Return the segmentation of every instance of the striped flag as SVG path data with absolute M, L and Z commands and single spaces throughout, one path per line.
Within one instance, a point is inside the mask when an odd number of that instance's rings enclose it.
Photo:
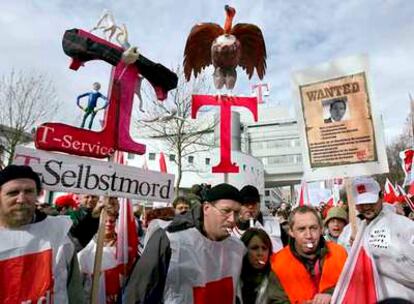
M 120 205 L 118 221 L 117 226 L 117 245 L 116 256 L 118 263 L 123 268 L 125 276 L 130 270 L 138 255 L 138 238 L 135 219 L 133 213 L 132 204 L 130 200 L 125 198 L 120 198 Z M 123 164 L 125 163 L 124 152 L 116 151 L 114 158 L 117 163 Z
M 365 241 L 366 227 L 366 223 L 364 220 L 359 227 L 359 231 L 354 242 L 350 253 L 345 264 L 333 294 L 331 303 L 337 304 L 350 304 L 359 303 L 372 304 L 376 303 L 382 296 L 379 283 L 379 278 L 374 259 L 371 255 Z
M 393 204 L 399 200 L 399 195 L 398 191 L 397 191 L 387 177 L 384 187 L 384 201 L 388 203 Z
M 403 188 L 399 185 L 397 185 L 397 189 L 398 189 L 402 197 L 407 204 L 414 213 L 414 202 L 408 197 Z

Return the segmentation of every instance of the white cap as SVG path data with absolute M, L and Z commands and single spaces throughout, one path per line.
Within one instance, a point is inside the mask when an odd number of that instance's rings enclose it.
M 377 203 L 379 197 L 379 193 L 381 189 L 378 183 L 374 178 L 370 177 L 358 177 L 353 179 L 352 184 L 352 192 L 354 200 L 356 205 L 361 204 L 372 204 Z

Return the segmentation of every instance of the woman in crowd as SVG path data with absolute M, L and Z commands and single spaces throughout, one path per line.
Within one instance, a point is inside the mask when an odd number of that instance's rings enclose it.
M 341 234 L 348 221 L 348 216 L 346 211 L 341 207 L 333 207 L 328 210 L 327 216 L 325 220 L 325 225 L 326 231 L 324 236 L 325 240 L 332 241 L 336 243 L 340 234 Z
M 243 261 L 243 265 L 241 275 L 241 288 L 242 304 L 259 304 L 272 303 L 272 294 L 276 293 L 272 291 L 272 287 L 274 287 L 276 278 L 271 270 L 269 258 L 272 253 L 272 244 L 270 238 L 264 230 L 255 228 L 248 228 L 241 238 L 241 240 L 247 248 L 247 253 Z

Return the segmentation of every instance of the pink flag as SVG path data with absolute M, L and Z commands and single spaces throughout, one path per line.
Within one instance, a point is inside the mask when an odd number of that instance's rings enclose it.
M 397 191 L 387 177 L 384 187 L 384 201 L 388 203 L 393 204 L 398 201 L 398 196 L 399 196 Z
M 164 153 L 162 151 L 160 154 L 159 165 L 160 163 L 160 172 L 167 173 L 167 167 Z
M 306 181 L 302 181 L 298 196 L 297 203 L 296 201 L 296 206 L 298 206 L 311 205 L 310 200 L 308 188 Z
M 374 304 L 382 297 L 379 282 L 379 277 L 376 268 L 375 262 L 369 251 L 369 249 L 364 240 L 364 236 L 366 228 L 366 223 L 364 220 L 359 227 L 359 231 L 354 242 L 350 253 L 345 264 L 339 279 L 335 288 L 331 303 L 352 304 L 357 303 Z

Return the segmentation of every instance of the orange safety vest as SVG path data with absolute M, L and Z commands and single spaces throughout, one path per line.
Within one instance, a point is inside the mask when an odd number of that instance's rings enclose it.
M 281 284 L 291 303 L 301 303 L 307 300 L 312 300 L 316 293 L 321 293 L 335 286 L 338 280 L 347 257 L 346 251 L 343 247 L 332 242 L 327 241 L 326 244 L 328 251 L 325 256 L 318 288 L 316 288 L 310 274 L 302 263 L 292 253 L 289 246 L 287 246 L 277 253 L 272 255 L 271 260 L 271 267 L 277 276 Z

